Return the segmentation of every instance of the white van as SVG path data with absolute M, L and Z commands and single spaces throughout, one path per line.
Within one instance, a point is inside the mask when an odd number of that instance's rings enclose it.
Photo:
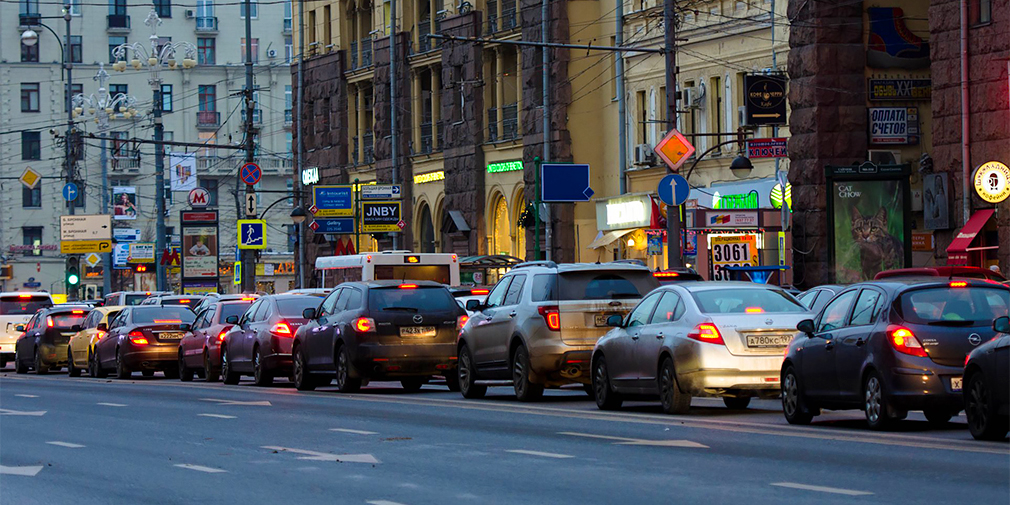
M 2 292 L 0 296 L 0 368 L 4 367 L 8 361 L 13 361 L 15 353 L 15 345 L 17 340 L 23 332 L 23 327 L 37 311 L 55 305 L 49 293 L 45 292 Z

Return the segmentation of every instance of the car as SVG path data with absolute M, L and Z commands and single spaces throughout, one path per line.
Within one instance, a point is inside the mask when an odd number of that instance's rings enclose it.
M 245 301 L 252 302 L 259 298 L 260 294 L 239 293 L 241 294 L 224 294 L 211 293 L 204 295 L 200 302 L 192 309 L 195 314 L 198 314 L 205 310 L 213 303 L 221 301 Z
M 164 306 L 179 305 L 184 305 L 193 310 L 202 300 L 204 296 L 198 295 L 161 295 L 157 296 L 151 296 L 140 303 L 143 305 L 160 305 Z
M 198 314 L 190 332 L 186 334 L 180 343 L 179 354 L 179 367 L 180 379 L 184 381 L 192 380 L 194 373 L 198 373 L 209 382 L 219 381 L 221 365 L 220 345 L 227 333 L 239 320 L 253 303 L 253 299 L 245 298 L 237 300 L 213 302 Z
M 241 318 L 227 333 L 221 347 L 221 373 L 224 384 L 237 384 L 242 375 L 252 375 L 257 386 L 271 385 L 275 376 L 289 376 L 292 371 L 292 342 L 296 331 L 308 321 L 303 314 L 305 309 L 316 308 L 320 302 L 319 297 L 307 295 L 282 295 L 262 296 L 249 307 Z
M 904 277 L 945 277 L 949 278 L 954 277 L 964 278 L 987 279 L 1001 282 L 1008 281 L 1005 277 L 999 273 L 986 268 L 967 266 L 935 266 L 933 267 L 928 267 L 897 269 L 884 271 L 878 273 L 874 276 L 874 280 L 880 280 L 889 278 Z
M 178 368 L 177 358 L 179 343 L 195 319 L 195 315 L 186 306 L 130 306 L 123 309 L 113 320 L 109 326 L 108 331 L 95 345 L 95 350 L 92 356 L 97 377 L 104 378 L 111 369 L 119 379 L 129 379 L 134 371 L 141 371 L 145 377 L 152 377 L 156 371 L 161 371 L 169 378 L 177 378 Z
M 1004 440 L 1010 430 L 1010 318 L 1004 316 L 996 319 L 993 324 L 993 330 L 998 332 L 997 336 L 973 350 L 966 359 L 963 378 L 965 386 L 964 399 L 964 408 L 970 432 L 976 440 Z
M 781 370 L 783 413 L 790 424 L 808 424 L 823 408 L 835 410 L 862 409 L 870 429 L 886 429 L 905 417 L 910 410 L 923 411 L 927 420 L 936 426 L 945 423 L 964 408 L 962 392 L 965 356 L 978 345 L 994 336 L 992 320 L 1006 315 L 1010 301 L 1010 288 L 986 280 L 956 279 L 916 278 L 894 278 L 855 284 L 838 293 L 815 318 L 802 321 L 796 327 L 801 333 L 790 343 Z
M 630 262 L 559 264 L 549 261 L 536 261 L 517 264 L 494 286 L 484 303 L 469 302 L 467 309 L 475 311 L 460 333 L 457 349 L 459 387 L 464 398 L 482 398 L 488 387 L 483 381 L 511 380 L 516 397 L 521 401 L 535 401 L 541 397 L 545 387 L 559 387 L 570 384 L 581 384 L 591 395 L 590 360 L 595 344 L 608 330 L 608 316 L 628 314 L 641 298 L 660 285 L 648 267 Z
M 795 325 L 811 316 L 808 310 L 780 287 L 749 282 L 721 281 L 717 282 L 689 282 L 665 286 L 650 293 L 625 317 L 609 316 L 607 323 L 615 327 L 596 343 L 592 358 L 592 376 L 595 399 L 600 410 L 618 409 L 626 398 L 659 398 L 666 414 L 685 414 L 689 410 L 692 397 L 721 397 L 729 409 L 745 409 L 753 397 L 777 399 L 779 392 L 778 380 L 782 355 L 795 333 Z
M 819 313 L 822 308 L 840 291 L 846 287 L 844 285 L 832 284 L 828 284 L 815 287 L 801 293 L 796 296 L 797 300 L 806 307 L 811 312 L 815 314 Z
M 80 330 L 71 337 L 67 347 L 67 363 L 69 376 L 74 377 L 80 376 L 83 370 L 88 370 L 90 377 L 97 377 L 97 370 L 91 367 L 92 361 L 91 357 L 94 352 L 94 344 L 103 337 L 107 331 L 109 324 L 125 306 L 102 306 L 92 310 L 83 321 Z
M 71 337 L 79 330 L 90 309 L 84 306 L 60 305 L 40 310 L 31 318 L 23 333 L 16 342 L 14 363 L 16 372 L 20 374 L 27 373 L 31 368 L 38 376 L 53 371 L 57 371 L 68 364 L 66 350 Z
M 330 293 L 334 288 L 300 288 L 287 291 L 281 294 L 304 295 L 311 295 L 315 296 L 324 297 Z
M 367 380 L 399 380 L 405 390 L 416 391 L 437 374 L 445 376 L 450 390 L 455 389 L 456 337 L 468 317 L 465 310 L 458 305 L 444 285 L 430 281 L 381 281 L 343 282 L 316 307 L 306 310 L 304 316 L 310 321 L 296 332 L 293 345 L 295 386 L 300 390 L 309 390 L 328 383 L 335 377 L 338 390 L 342 392 L 356 392 Z
M 171 292 L 130 291 L 121 291 L 108 294 L 104 298 L 104 305 L 125 306 L 139 305 L 145 300 L 152 296 L 171 295 Z
M 18 339 L 23 333 L 29 321 L 37 311 L 54 306 L 49 292 L 2 292 L 0 296 L 0 368 L 6 367 L 7 362 L 13 361 L 15 356 L 15 345 Z
M 483 303 L 491 289 L 484 287 L 456 287 L 454 288 L 449 288 L 457 303 L 467 311 L 468 316 L 472 316 L 474 312 L 466 309 L 467 304 L 472 300 L 475 300 L 478 304 Z

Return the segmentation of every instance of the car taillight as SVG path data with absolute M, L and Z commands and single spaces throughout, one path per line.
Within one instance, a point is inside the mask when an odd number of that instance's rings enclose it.
M 289 337 L 293 335 L 291 328 L 286 321 L 281 321 L 276 323 L 271 330 L 271 333 L 276 334 L 274 335 Z
M 561 328 L 559 306 L 538 306 L 538 312 L 544 319 L 549 329 L 553 331 L 560 331 Z
M 47 327 L 49 328 L 53 328 L 54 326 L 54 322 L 51 316 L 49 317 L 47 317 Z
M 692 331 L 687 334 L 688 338 L 703 342 L 721 345 L 726 345 L 716 325 L 709 323 L 700 323 Z
M 654 272 L 653 275 L 656 278 L 674 278 L 679 276 L 679 273 L 675 272 Z
M 20 294 L 18 295 L 19 299 L 29 299 L 33 296 L 29 294 Z
M 457 332 L 461 331 L 464 326 L 470 317 L 467 315 L 462 315 L 457 318 Z
M 149 342 L 144 335 L 142 331 L 138 330 L 134 330 L 129 332 L 128 337 L 131 342 L 136 345 L 147 345 Z
M 84 310 L 72 310 L 71 313 L 74 314 L 84 314 Z
M 100 338 L 104 337 L 105 333 L 106 332 L 101 331 L 97 331 L 95 335 L 96 337 L 100 339 Z
M 892 347 L 897 351 L 904 354 L 921 357 L 928 357 L 926 350 L 911 330 L 900 326 L 892 325 L 887 327 L 887 333 Z
M 964 366 L 966 367 L 970 359 L 970 354 L 967 354 L 965 358 Z
M 372 318 L 360 317 L 352 321 L 352 326 L 354 330 L 360 333 L 366 333 L 375 331 L 375 322 Z
M 763 313 L 764 309 L 760 307 L 746 307 L 745 309 L 745 313 L 750 314 L 756 314 Z
M 229 329 L 225 329 L 221 331 L 217 337 L 217 338 L 219 342 L 223 342 Z
M 965 281 L 954 281 L 949 283 L 949 287 L 954 288 L 962 288 L 967 287 L 968 283 Z
M 471 295 L 486 295 L 490 292 L 489 291 L 488 289 L 475 289 L 471 290 Z
M 398 286 L 401 289 L 416 289 L 418 286 L 415 284 L 402 284 Z

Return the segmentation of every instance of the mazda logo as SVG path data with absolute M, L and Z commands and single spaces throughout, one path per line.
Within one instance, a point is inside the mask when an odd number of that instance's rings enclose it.
M 981 343 L 982 339 L 980 335 L 976 333 L 972 333 L 968 338 L 969 344 L 970 342 L 973 346 L 977 346 Z
M 414 323 L 416 323 L 418 324 L 423 322 L 423 317 L 420 315 L 414 315 L 412 319 Z

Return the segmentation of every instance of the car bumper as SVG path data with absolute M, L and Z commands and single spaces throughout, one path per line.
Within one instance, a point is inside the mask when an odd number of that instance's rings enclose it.
M 121 356 L 125 365 L 132 370 L 161 370 L 174 369 L 178 367 L 178 346 L 158 346 L 144 349 L 134 349 L 123 352 Z
M 783 358 L 781 354 L 744 356 L 733 355 L 723 346 L 698 342 L 697 344 L 689 343 L 678 347 L 675 356 L 674 366 L 681 390 L 693 396 L 746 396 L 775 397 L 780 394 L 780 375 Z
M 557 386 L 574 383 L 591 384 L 590 362 L 594 345 L 579 345 L 565 344 L 559 339 L 530 344 L 529 352 L 530 356 L 531 380 L 549 386 Z
M 42 343 L 39 347 L 42 363 L 50 367 L 59 366 L 65 366 L 68 364 L 67 357 L 67 344 L 58 344 L 58 345 Z
M 915 410 L 938 409 L 956 412 L 963 410 L 964 406 L 962 392 L 952 389 L 951 378 L 962 378 L 963 369 L 959 367 L 952 367 L 933 364 L 928 370 L 909 368 L 892 368 L 889 377 L 890 381 L 888 392 L 893 406 L 902 410 Z
M 455 369 L 457 360 L 455 343 L 445 343 L 393 345 L 371 344 L 358 344 L 351 359 L 358 376 L 374 379 L 386 377 L 404 377 L 442 375 L 449 370 Z
M 271 355 L 263 356 L 262 361 L 266 370 L 278 375 L 290 374 L 293 368 L 292 354 L 286 354 L 276 353 Z M 218 358 L 218 362 L 220 362 L 220 358 Z

